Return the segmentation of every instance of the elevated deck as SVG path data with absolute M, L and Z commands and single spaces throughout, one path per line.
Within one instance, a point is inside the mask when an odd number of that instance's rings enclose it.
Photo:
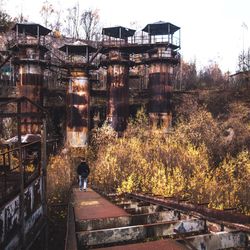
M 203 249 L 248 249 L 248 230 L 242 224 L 242 228 L 231 224 L 227 227 L 227 223 L 209 221 L 200 215 L 194 215 L 159 202 L 157 198 L 148 199 L 147 196 L 140 196 L 132 194 L 123 195 L 103 193 L 103 196 L 90 189 L 87 192 L 81 191 L 75 186 L 72 191 L 72 200 L 69 207 L 68 227 L 68 231 L 65 249 L 73 250 L 94 248 L 115 250 L 132 249 L 148 250 L 159 249 L 178 250 L 191 249 L 201 249 L 200 246 L 207 246 Z
M 149 242 L 133 243 L 138 241 L 131 238 L 134 230 L 135 234 L 138 229 L 146 232 L 156 227 L 153 223 L 147 230 L 146 220 L 153 222 L 159 221 L 163 218 L 157 220 L 150 218 L 150 214 L 133 215 L 119 206 L 112 203 L 91 189 L 89 189 L 85 192 L 80 190 L 76 185 L 72 190 L 71 202 L 69 206 L 68 229 L 66 244 L 66 249 L 76 250 L 77 249 L 85 249 L 85 247 L 93 247 L 101 249 L 104 249 L 103 247 L 108 247 L 106 249 L 118 250 L 121 249 L 145 249 L 149 250 L 158 249 L 178 249 L 183 250 L 188 248 L 175 241 L 170 239 L 164 240 L 160 240 Z M 129 230 L 130 226 L 132 230 L 128 236 L 124 235 L 120 230 Z M 139 241 L 141 241 L 140 233 L 138 236 Z M 122 244 L 124 240 L 125 245 Z
M 75 221 L 78 222 L 84 220 L 98 219 L 111 217 L 126 216 L 128 215 L 128 213 L 124 211 L 124 210 L 113 204 L 91 189 L 89 189 L 85 192 L 83 191 L 79 191 L 79 189 L 75 187 L 73 190 L 74 207 Z

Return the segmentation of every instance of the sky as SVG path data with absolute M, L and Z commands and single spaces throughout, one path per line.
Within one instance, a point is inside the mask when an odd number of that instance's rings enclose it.
M 141 29 L 149 23 L 160 21 L 170 22 L 181 27 L 181 55 L 185 61 L 196 61 L 198 69 L 202 68 L 212 62 L 218 63 L 223 72 L 229 71 L 233 74 L 237 69 L 238 54 L 243 50 L 247 50 L 250 45 L 250 0 L 152 0 L 122 0 L 79 0 L 80 8 L 82 10 L 91 8 L 99 10 L 101 24 L 104 27 L 119 25 L 135 29 L 135 25 L 130 24 L 136 23 L 136 28 Z M 5 7 L 6 11 L 12 16 L 16 16 L 22 12 L 30 21 L 43 24 L 39 12 L 44 0 L 6 0 Z M 50 0 L 54 7 L 66 11 L 67 8 L 72 7 L 77 0 Z

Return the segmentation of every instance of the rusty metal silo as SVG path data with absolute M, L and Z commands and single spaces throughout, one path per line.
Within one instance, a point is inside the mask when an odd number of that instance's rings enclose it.
M 176 31 L 180 31 L 180 28 L 170 23 L 162 22 L 156 22 L 158 23 L 149 24 L 142 30 L 148 33 L 148 37 L 150 48 L 148 51 L 148 58 L 146 59 L 148 66 L 148 73 L 149 81 L 148 86 L 150 94 L 150 98 L 148 110 L 151 121 L 154 127 L 161 127 L 165 129 L 171 126 L 172 120 L 172 101 L 171 99 L 173 87 L 173 70 L 175 66 L 179 64 L 180 60 L 179 53 L 178 55 L 177 51 L 180 47 L 180 34 L 174 35 Z
M 149 89 L 150 93 L 149 110 L 150 117 L 153 123 L 153 126 L 158 127 L 162 127 L 166 128 L 170 126 L 171 122 L 172 111 L 171 100 L 172 88 L 171 73 L 173 69 L 171 66 L 164 63 L 150 63 L 149 68 Z
M 14 54 L 13 63 L 18 72 L 18 75 L 16 83 L 17 87 L 17 93 L 19 97 L 25 96 L 35 103 L 42 105 L 43 103 L 43 78 L 44 66 L 46 63 L 44 59 L 44 54 L 49 50 L 44 46 L 45 42 L 45 37 L 51 30 L 48 29 L 38 24 L 22 23 L 17 23 L 13 28 L 16 35 L 11 48 Z M 40 133 L 41 129 L 41 124 L 38 118 L 32 118 L 28 118 L 22 119 L 21 124 L 21 134 L 33 134 Z M 21 108 L 22 112 L 28 113 L 31 112 L 37 112 L 37 108 L 32 104 L 27 102 L 22 104 Z
M 67 68 L 69 72 L 69 83 L 67 91 L 67 133 L 66 138 L 67 144 L 71 147 L 85 147 L 88 142 L 88 135 L 90 123 L 90 95 L 89 76 L 88 72 L 92 67 L 89 61 L 89 54 L 97 50 L 91 46 L 84 44 L 76 43 L 74 44 L 66 44 L 59 50 L 66 52 L 66 61 L 65 68 Z
M 19 70 L 19 78 L 17 84 L 19 95 L 20 96 L 24 96 L 28 98 L 34 102 L 40 105 L 42 105 L 42 101 L 43 97 L 42 95 L 43 79 L 43 71 L 40 65 L 24 64 L 26 65 L 20 65 Z M 40 133 L 41 127 L 41 125 L 37 119 L 33 118 L 26 118 L 22 120 L 22 124 L 21 129 L 22 134 L 33 134 Z M 21 104 L 22 113 L 23 112 L 37 112 L 37 108 L 35 106 L 28 102 Z
M 106 56 L 106 60 L 102 60 L 102 65 L 107 67 L 107 81 L 108 101 L 108 105 L 107 120 L 111 125 L 114 130 L 118 132 L 122 132 L 126 129 L 129 115 L 129 88 L 128 84 L 129 76 L 129 69 L 131 62 L 129 59 L 130 52 L 127 45 L 127 39 L 134 35 L 135 30 L 130 29 L 119 26 L 117 27 L 104 28 L 102 32 L 103 36 L 103 51 Z

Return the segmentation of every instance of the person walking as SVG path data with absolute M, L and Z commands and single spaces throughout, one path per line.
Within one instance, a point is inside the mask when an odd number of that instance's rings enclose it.
M 88 176 L 90 172 L 89 166 L 88 165 L 84 158 L 80 158 L 81 161 L 77 168 L 77 172 L 79 180 L 79 188 L 81 192 L 83 188 L 86 193 L 87 188 L 87 184 Z

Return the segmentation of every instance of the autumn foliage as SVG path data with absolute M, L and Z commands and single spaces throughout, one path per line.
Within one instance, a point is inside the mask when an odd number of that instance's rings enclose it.
M 108 125 L 94 131 L 92 138 L 92 156 L 90 153 L 91 167 L 92 171 L 91 178 L 94 185 L 104 190 L 121 192 L 147 192 L 159 195 L 170 196 L 189 199 L 193 203 L 209 202 L 209 206 L 218 208 L 237 207 L 243 212 L 249 213 L 250 209 L 250 188 L 248 184 L 250 181 L 250 154 L 248 149 L 243 150 L 235 155 L 228 154 L 226 151 L 229 146 L 226 141 L 219 124 L 212 116 L 209 112 L 204 109 L 200 109 L 186 120 L 181 120 L 174 130 L 167 133 L 160 130 L 151 130 L 147 117 L 143 111 L 138 112 L 136 120 L 130 122 L 127 130 L 122 138 L 117 138 L 116 134 Z

